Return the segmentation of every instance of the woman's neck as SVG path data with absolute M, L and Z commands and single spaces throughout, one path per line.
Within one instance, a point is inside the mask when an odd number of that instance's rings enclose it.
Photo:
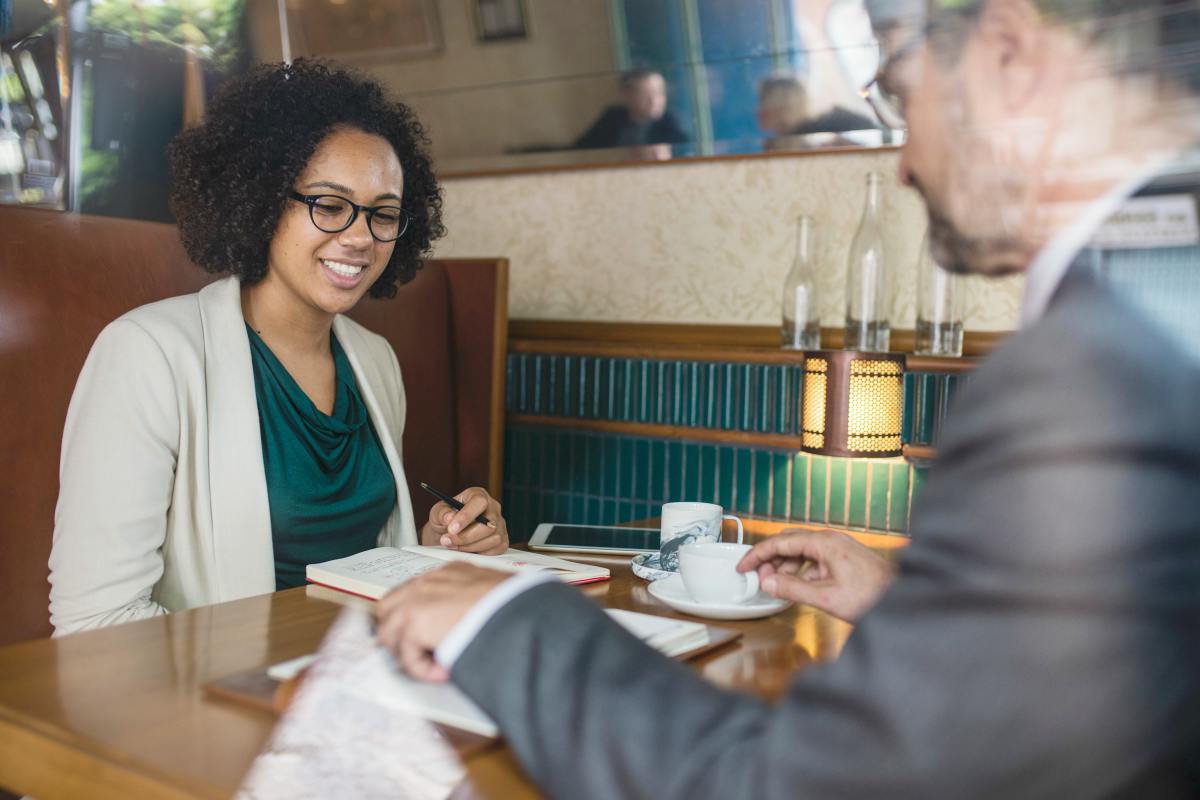
M 241 288 L 241 305 L 245 321 L 277 354 L 281 351 L 300 356 L 327 356 L 330 352 L 330 336 L 334 315 L 313 308 L 299 301 L 283 286 L 278 285 L 267 276 L 261 283 Z

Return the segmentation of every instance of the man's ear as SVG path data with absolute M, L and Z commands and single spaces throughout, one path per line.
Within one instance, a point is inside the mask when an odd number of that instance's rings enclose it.
M 1046 77 L 1047 68 L 1044 19 L 1031 0 L 989 0 L 985 5 L 979 18 L 976 36 L 988 69 L 994 70 L 995 80 L 999 82 L 1000 95 L 1009 113 L 1019 114 L 1034 97 Z

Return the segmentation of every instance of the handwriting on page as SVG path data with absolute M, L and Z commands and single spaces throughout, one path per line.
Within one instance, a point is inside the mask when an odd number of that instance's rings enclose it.
M 442 565 L 441 561 L 406 552 L 397 551 L 347 565 L 343 568 L 346 573 L 371 579 L 376 582 L 395 585 Z

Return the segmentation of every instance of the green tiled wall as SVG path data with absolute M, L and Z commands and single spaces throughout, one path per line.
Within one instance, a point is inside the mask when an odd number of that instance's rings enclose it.
M 765 365 L 530 354 L 509 354 L 506 409 L 518 413 L 598 419 L 759 432 L 788 433 L 796 431 L 802 371 L 792 365 Z
M 932 445 L 936 443 L 942 422 L 957 390 L 967 378 L 965 376 L 937 373 L 905 373 L 903 439 L 906 443 L 918 445 Z
M 799 427 L 798 411 L 802 384 L 801 365 L 767 365 L 534 354 L 509 354 L 508 363 L 506 409 L 514 413 L 596 419 L 751 432 L 796 434 Z M 963 376 L 935 373 L 909 373 L 905 375 L 904 442 L 925 445 L 934 443 L 944 414 Z
M 897 459 L 844 459 L 813 456 L 799 451 L 625 435 L 543 426 L 532 423 L 506 427 L 504 508 L 514 542 L 527 538 L 539 522 L 551 521 L 584 524 L 612 524 L 657 516 L 662 503 L 672 500 L 715 501 L 737 515 L 904 533 L 913 494 L 918 491 L 926 470 Z M 622 421 L 738 431 L 796 434 L 802 381 L 801 365 L 766 365 L 531 354 L 509 354 L 506 409 L 524 415 Z M 905 376 L 904 441 L 916 444 L 934 444 L 947 408 L 963 377 L 943 374 L 910 373 Z
M 742 516 L 821 523 L 881 531 L 902 532 L 906 531 L 913 469 L 901 459 L 868 460 L 831 458 L 781 450 L 608 434 L 601 432 L 521 425 L 506 430 L 504 507 L 513 541 L 526 540 L 538 523 L 550 521 L 584 524 L 613 524 L 657 516 L 663 502 L 683 500 L 718 502 L 730 512 Z

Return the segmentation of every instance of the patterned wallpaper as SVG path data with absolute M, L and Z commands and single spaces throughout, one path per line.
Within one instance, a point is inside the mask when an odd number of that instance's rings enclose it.
M 927 224 L 919 197 L 896 182 L 896 153 L 872 152 L 711 162 L 683 162 L 643 168 L 600 169 L 499 177 L 451 179 L 445 182 L 447 238 L 438 245 L 437 256 L 508 256 L 512 261 L 510 315 L 515 318 L 770 325 L 778 324 L 781 286 L 793 257 L 796 215 L 813 214 L 818 238 L 820 308 L 824 325 L 840 325 L 843 317 L 845 260 L 865 202 L 865 173 L 872 168 L 883 173 L 886 235 L 892 251 L 893 328 L 914 327 L 916 255 Z M 966 328 L 979 331 L 1009 330 L 1015 326 L 1021 290 L 1020 277 L 992 281 L 971 277 L 966 286 Z

